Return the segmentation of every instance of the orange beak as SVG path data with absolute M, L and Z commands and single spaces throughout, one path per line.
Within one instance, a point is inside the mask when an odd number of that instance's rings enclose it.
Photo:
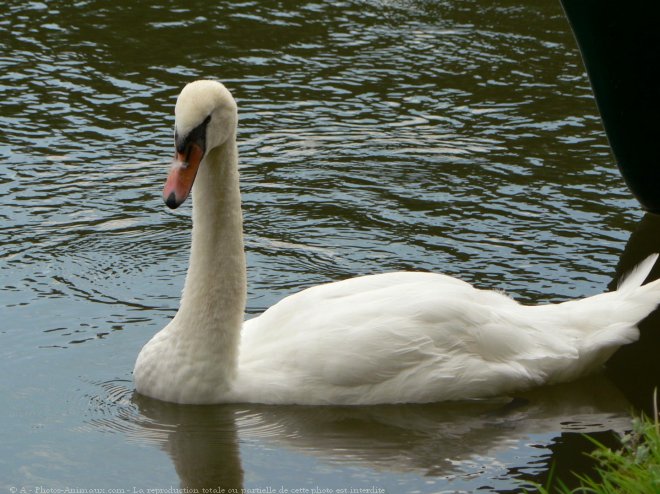
M 204 150 L 199 146 L 195 144 L 191 144 L 187 149 L 187 154 L 185 155 L 175 151 L 175 154 L 171 169 L 163 190 L 163 198 L 168 207 L 175 209 L 181 205 L 187 198 L 192 188 L 199 166 L 204 155 Z

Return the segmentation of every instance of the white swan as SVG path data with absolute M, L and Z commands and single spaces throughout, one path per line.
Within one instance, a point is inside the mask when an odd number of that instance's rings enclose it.
M 441 274 L 402 272 L 365 276 L 314 287 L 287 297 L 256 318 L 243 323 L 246 294 L 246 271 L 243 241 L 236 140 L 237 108 L 232 95 L 222 84 L 212 81 L 196 81 L 183 88 L 175 107 L 175 160 L 164 189 L 165 202 L 172 208 L 179 206 L 193 187 L 193 229 L 190 262 L 179 310 L 173 320 L 143 347 L 135 364 L 134 377 L 137 392 L 166 401 L 194 404 L 230 402 L 253 402 L 275 404 L 366 404 L 455 400 L 503 394 L 543 384 L 569 381 L 597 369 L 619 346 L 638 339 L 636 324 L 660 303 L 660 280 L 641 286 L 658 255 L 646 259 L 615 291 L 576 301 L 540 306 L 522 306 L 501 293 L 476 289 L 464 282 Z

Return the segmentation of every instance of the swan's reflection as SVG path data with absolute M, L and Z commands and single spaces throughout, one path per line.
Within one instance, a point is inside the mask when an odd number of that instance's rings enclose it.
M 243 441 L 256 442 L 279 453 L 289 451 L 311 455 L 331 464 L 399 472 L 412 472 L 425 477 L 468 477 L 460 462 L 505 463 L 515 457 L 516 465 L 505 465 L 510 471 L 533 470 L 542 476 L 554 460 L 534 447 L 526 458 L 522 451 L 531 442 L 545 449 L 563 433 L 613 430 L 622 431 L 629 427 L 628 402 L 603 375 L 567 385 L 542 388 L 511 398 L 463 403 L 445 403 L 429 405 L 400 405 L 365 407 L 317 407 L 232 405 L 214 406 L 185 406 L 170 404 L 134 395 L 130 413 L 120 414 L 120 419 L 132 424 L 120 427 L 135 439 L 159 442 L 172 459 L 184 488 L 232 487 L 241 489 L 243 480 L 239 443 Z M 515 455 L 507 454 L 518 448 Z
M 639 325 L 640 333 L 640 338 L 637 342 L 620 348 L 607 363 L 607 374 L 617 385 L 637 408 L 652 414 L 652 397 L 653 389 L 660 386 L 660 360 L 657 356 L 660 345 L 660 310 L 656 310 Z M 660 252 L 660 216 L 648 212 L 642 219 L 632 234 L 620 259 L 611 288 L 615 287 L 620 277 L 649 255 L 656 252 Z M 654 280 L 660 277 L 660 263 L 657 263 L 649 278 Z
M 243 472 L 240 458 L 239 445 L 235 416 L 238 409 L 222 406 L 184 406 L 154 400 L 135 393 L 132 400 L 139 410 L 139 415 L 135 415 L 133 408 L 124 408 L 121 419 L 139 427 L 125 429 L 132 437 L 160 444 L 172 460 L 183 487 L 200 489 L 222 487 L 226 490 L 235 489 L 239 492 L 243 484 Z

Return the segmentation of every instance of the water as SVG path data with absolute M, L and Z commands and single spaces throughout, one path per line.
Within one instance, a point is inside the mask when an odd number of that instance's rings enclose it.
M 653 353 L 659 322 L 656 315 L 643 324 L 643 342 L 617 355 L 608 373 L 583 382 L 480 403 L 352 408 L 259 407 L 179 407 L 134 396 L 130 373 L 139 348 L 175 313 L 187 263 L 190 205 L 170 213 L 159 198 L 172 148 L 173 103 L 182 85 L 197 77 L 218 77 L 231 89 L 239 103 L 241 168 L 249 273 L 248 317 L 302 287 L 362 274 L 400 269 L 440 270 L 480 286 L 504 290 L 526 303 L 552 302 L 603 292 L 624 269 L 658 247 L 659 220 L 640 211 L 614 165 L 577 49 L 558 2 L 534 1 L 485 6 L 476 1 L 216 2 L 35 2 L 8 1 L 1 8 L 0 190 L 4 206 L 0 212 L 1 396 L 0 486 L 31 489 L 82 488 L 140 494 L 149 489 L 220 486 L 226 489 L 332 489 L 384 489 L 388 492 L 507 492 L 546 478 L 553 463 L 560 473 L 591 470 L 581 451 L 590 450 L 584 431 L 612 444 L 615 432 L 627 429 L 631 406 L 646 407 L 658 374 Z

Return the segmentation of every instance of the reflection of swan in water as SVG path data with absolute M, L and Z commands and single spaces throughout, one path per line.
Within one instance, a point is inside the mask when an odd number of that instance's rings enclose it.
M 277 424 L 285 433 L 286 441 L 276 438 L 276 442 L 287 447 L 310 452 L 334 463 L 354 463 L 356 458 L 370 468 L 402 472 L 413 471 L 425 476 L 443 476 L 461 474 L 460 462 L 480 457 L 488 461 L 498 461 L 499 455 L 528 441 L 530 436 L 550 434 L 554 436 L 564 432 L 591 432 L 607 430 L 623 430 L 630 424 L 625 399 L 606 380 L 594 378 L 567 385 L 542 388 L 521 395 L 513 400 L 492 400 L 458 403 L 377 407 L 367 407 L 357 411 L 346 407 L 328 410 L 290 407 L 284 415 L 275 408 L 262 407 L 257 409 L 264 423 Z
M 657 357 L 658 348 L 660 348 L 660 310 L 655 310 L 639 326 L 641 339 L 628 346 L 620 348 L 608 362 L 606 368 L 607 374 L 625 394 L 630 401 L 638 408 L 652 415 L 652 394 L 654 389 L 660 386 L 660 361 Z M 613 288 L 624 273 L 649 254 L 658 251 L 660 247 L 660 215 L 650 213 L 646 213 L 643 217 L 630 237 L 618 264 L 615 276 L 611 285 Z M 652 270 L 649 280 L 657 279 L 660 275 L 660 264 Z
M 236 410 L 225 407 L 178 406 L 146 398 L 136 395 L 133 400 L 138 406 L 141 413 L 147 420 L 142 422 L 141 417 L 135 417 L 149 440 L 159 442 L 172 459 L 182 487 L 195 488 L 208 488 L 221 486 L 227 489 L 240 489 L 243 484 L 243 476 L 235 418 Z
M 562 433 L 624 430 L 629 426 L 628 405 L 617 389 L 601 376 L 566 385 L 541 388 L 521 395 L 514 400 L 504 399 L 424 405 L 394 405 L 371 407 L 313 407 L 244 405 L 182 406 L 153 400 L 136 394 L 119 408 L 114 423 L 98 420 L 96 426 L 122 431 L 133 440 L 158 443 L 171 457 L 183 487 L 243 487 L 243 470 L 239 442 L 254 458 L 254 448 L 259 448 L 259 456 L 269 455 L 278 459 L 274 469 L 269 458 L 269 470 L 280 475 L 279 483 L 292 476 L 297 483 L 301 477 L 315 482 L 314 472 L 301 472 L 295 458 L 302 454 L 338 468 L 368 468 L 377 472 L 412 473 L 424 483 L 452 485 L 452 480 L 476 486 L 486 482 L 494 470 L 503 475 L 509 470 L 529 469 L 538 472 L 548 468 L 555 459 L 543 458 L 543 450 Z M 246 472 L 245 478 L 253 478 L 262 472 Z M 539 447 L 528 447 L 529 442 L 537 443 Z

